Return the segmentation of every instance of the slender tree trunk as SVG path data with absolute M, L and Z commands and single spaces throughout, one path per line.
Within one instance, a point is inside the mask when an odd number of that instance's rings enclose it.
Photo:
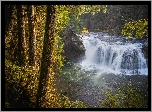
M 29 34 L 29 65 L 31 66 L 35 66 L 36 64 L 36 56 L 35 58 L 36 52 L 36 38 L 35 31 L 34 16 L 34 5 L 29 5 L 27 6 L 28 14 L 28 20 Z
M 15 5 L 6 5 L 5 8 L 5 34 L 6 38 L 9 30 L 10 31 L 14 30 L 13 29 L 13 25 L 15 24 L 14 20 L 15 16 Z M 11 26 L 10 30 L 9 29 L 9 28 L 10 24 Z
M 6 41 L 8 39 L 11 41 L 9 42 L 10 44 L 9 50 L 6 48 L 10 54 L 8 55 L 12 56 L 9 58 L 14 60 L 16 55 L 17 54 L 14 54 L 16 46 L 16 41 L 15 43 L 16 37 L 14 31 L 15 33 L 16 29 L 15 27 L 16 27 L 15 23 L 17 19 L 16 12 L 16 6 L 14 5 L 6 5 L 5 8 L 5 37 Z
M 5 35 L 6 35 L 8 31 L 9 25 L 11 18 L 13 10 L 13 5 L 6 5 L 5 8 Z
M 49 71 L 51 60 L 51 56 L 53 48 L 54 38 L 55 29 L 56 13 L 56 9 L 55 5 L 48 5 L 47 8 L 47 14 L 46 21 L 45 32 L 43 46 L 42 58 L 41 63 L 40 74 L 38 90 L 37 92 L 36 105 L 37 108 L 46 107 L 43 105 L 45 101 L 45 97 L 47 84 L 47 80 L 49 75 Z
M 19 65 L 24 65 L 25 64 L 26 54 L 26 46 L 25 31 L 25 17 L 24 6 L 22 5 L 17 5 L 17 16 L 18 30 L 18 57 Z

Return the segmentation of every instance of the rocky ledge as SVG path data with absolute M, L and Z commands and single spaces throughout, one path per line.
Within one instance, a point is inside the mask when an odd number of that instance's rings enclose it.
M 64 49 L 63 47 L 64 51 L 64 54 L 66 62 L 67 61 L 78 61 L 78 59 L 79 59 L 85 55 L 85 48 L 81 39 L 79 38 L 82 38 L 78 36 L 71 30 L 73 29 L 67 29 L 69 28 L 65 29 L 66 30 L 62 31 L 61 36 L 63 39 L 64 45 Z

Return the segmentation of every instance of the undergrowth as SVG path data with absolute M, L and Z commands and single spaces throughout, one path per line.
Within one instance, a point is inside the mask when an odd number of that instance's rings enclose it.
M 34 67 L 30 66 L 20 67 L 10 61 L 6 59 L 5 62 L 5 108 L 35 108 L 36 98 L 37 91 L 38 87 L 39 75 L 39 67 Z M 83 103 L 84 102 L 78 101 L 72 101 L 67 97 L 56 92 L 56 88 L 54 88 L 54 84 L 53 82 L 54 76 L 50 76 L 52 77 L 49 77 L 50 82 L 46 88 L 50 89 L 51 87 L 51 90 L 48 90 L 45 96 L 46 101 L 45 99 L 44 106 L 46 108 L 87 108 L 88 106 Z
M 135 90 L 128 84 L 125 88 L 123 87 L 118 88 L 116 92 L 115 92 L 111 90 L 110 90 L 105 93 L 106 97 L 106 99 L 102 100 L 100 100 L 100 105 L 104 108 L 148 108 L 147 102 L 144 97 Z

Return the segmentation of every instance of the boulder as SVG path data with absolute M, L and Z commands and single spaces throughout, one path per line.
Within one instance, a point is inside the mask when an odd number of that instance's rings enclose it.
M 85 55 L 85 48 L 81 39 L 81 37 L 76 35 L 72 29 L 68 28 L 67 28 L 63 30 L 60 36 L 63 38 L 64 48 L 63 47 L 64 51 L 65 60 L 68 61 L 77 61 L 82 57 Z

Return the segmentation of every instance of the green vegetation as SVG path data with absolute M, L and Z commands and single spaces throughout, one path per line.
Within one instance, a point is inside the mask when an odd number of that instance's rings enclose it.
M 148 19 L 141 19 L 137 21 L 128 22 L 130 23 L 125 24 L 123 31 L 122 29 L 122 34 L 128 38 L 130 37 L 134 37 L 139 38 L 139 37 L 142 38 L 143 36 L 147 36 L 148 38 Z
M 86 13 L 81 15 L 80 18 L 81 22 L 80 20 L 82 26 L 87 28 L 88 30 L 89 28 L 89 32 L 106 32 L 111 34 L 111 35 L 115 34 L 120 35 L 122 35 L 122 30 L 125 30 L 125 34 L 127 34 L 128 32 L 129 36 L 131 32 L 132 34 L 132 29 L 130 32 L 129 27 L 131 25 L 133 24 L 131 23 L 138 22 L 134 27 L 138 28 L 136 29 L 137 33 L 137 37 L 140 37 L 144 34 L 139 34 L 139 33 L 141 29 L 143 33 L 144 31 L 148 29 L 145 26 L 144 30 L 142 30 L 145 25 L 143 26 L 142 27 L 143 23 L 138 20 L 144 20 L 149 21 L 145 18 L 148 18 L 148 5 L 107 5 L 107 9 L 105 14 L 103 11 L 98 11 L 100 12 L 96 13 L 93 15 L 90 13 Z M 125 23 L 127 27 L 125 27 L 124 29 Z M 135 36 L 134 34 L 133 32 L 133 36 Z M 126 24 L 129 23 L 128 25 Z M 126 30 L 128 29 L 129 31 Z M 130 27 L 131 28 L 132 26 Z M 146 34 L 145 35 L 146 37 Z
M 6 94 L 5 105 L 6 108 L 35 108 L 36 96 L 37 91 L 38 87 L 38 81 L 39 77 L 38 73 L 39 69 L 38 67 L 20 67 L 14 64 L 7 60 L 5 60 L 5 76 L 6 81 L 5 88 L 6 88 L 5 93 Z M 50 83 L 48 84 L 48 88 L 51 88 L 51 91 L 46 94 L 46 98 L 47 97 L 51 99 L 50 104 L 47 100 L 46 103 L 46 108 L 85 108 L 89 107 L 82 102 L 80 101 L 72 101 L 67 97 L 57 93 L 53 83 L 54 79 L 54 75 L 50 75 L 49 80 L 50 78 Z
M 145 108 L 149 107 L 147 105 L 147 103 L 143 96 L 137 92 L 128 84 L 128 86 L 127 87 L 123 87 L 122 89 L 122 87 L 117 89 L 117 91 L 115 92 L 111 90 L 110 90 L 105 93 L 106 97 L 107 98 L 102 101 L 100 101 L 100 105 L 101 104 L 103 108 Z
M 71 22 L 75 24 L 75 32 L 79 32 L 82 30 L 82 26 L 80 16 L 86 13 L 89 13 L 93 15 L 100 12 L 105 13 L 107 12 L 107 5 L 77 5 L 79 6 L 71 5 L 33 5 L 29 6 L 23 5 L 5 5 L 5 24 L 6 22 L 5 31 L 5 91 L 5 108 L 36 108 L 34 107 L 42 108 L 87 108 L 89 107 L 80 101 L 72 101 L 67 97 L 57 93 L 54 83 L 55 76 L 61 75 L 65 60 L 63 54 L 63 45 L 64 47 L 63 39 L 58 34 Z M 123 34 L 129 34 L 130 37 L 130 29 L 128 33 L 128 29 L 133 23 L 136 27 L 130 27 L 136 29 L 136 35 L 139 36 L 147 35 L 147 29 L 148 19 L 143 22 L 135 22 L 129 23 L 125 25 L 126 30 L 123 30 Z M 123 106 L 117 102 L 117 96 L 111 96 L 110 93 L 106 93 L 107 96 L 112 104 L 105 103 L 104 106 L 107 107 L 127 107 L 126 104 L 127 100 L 126 98 Z M 132 105 L 132 103 L 137 99 L 135 98 L 130 101 L 128 108 L 133 107 L 141 107 L 143 106 L 138 104 Z M 131 89 L 129 89 L 126 94 L 131 96 L 132 99 L 134 96 L 134 91 Z M 140 95 L 136 94 L 139 99 L 138 103 L 143 103 L 139 100 L 142 99 Z M 140 32 L 142 29 L 144 33 Z
M 60 95 L 56 92 L 56 88 L 54 88 L 54 76 L 60 75 L 62 71 L 62 66 L 64 65 L 63 48 L 64 44 L 62 39 L 59 35 L 60 31 L 67 27 L 67 25 L 72 17 L 68 16 L 72 13 L 75 13 L 74 16 L 77 17 L 85 12 L 90 11 L 91 7 L 95 13 L 97 7 L 99 11 L 103 6 L 77 6 L 73 5 L 65 6 L 67 5 L 47 6 L 43 5 L 39 6 L 39 5 L 34 6 L 34 5 L 29 6 L 23 5 L 15 6 L 17 5 L 5 5 L 5 16 L 7 19 L 5 20 L 6 24 L 5 31 L 5 75 L 6 82 L 5 85 L 6 89 L 5 94 L 6 94 L 5 103 L 6 108 L 25 107 L 30 108 L 39 107 L 52 108 L 50 107 L 57 108 L 71 108 L 76 107 L 74 108 L 88 107 L 84 103 L 77 101 L 76 102 L 69 100 L 65 95 L 64 97 Z M 79 10 L 79 13 L 75 12 Z

